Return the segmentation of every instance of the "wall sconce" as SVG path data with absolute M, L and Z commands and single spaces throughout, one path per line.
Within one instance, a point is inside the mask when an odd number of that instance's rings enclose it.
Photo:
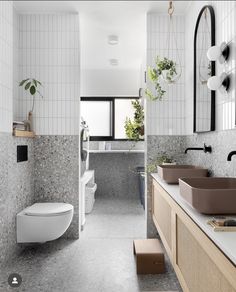
M 230 86 L 230 76 L 225 73 L 223 73 L 219 76 L 214 76 L 208 79 L 207 85 L 209 89 L 215 91 L 219 89 L 222 93 L 224 93 L 228 91 Z
M 219 46 L 213 46 L 209 48 L 207 52 L 207 56 L 210 61 L 214 61 L 219 60 L 220 63 L 222 64 L 229 59 L 230 49 L 229 45 L 224 42 Z

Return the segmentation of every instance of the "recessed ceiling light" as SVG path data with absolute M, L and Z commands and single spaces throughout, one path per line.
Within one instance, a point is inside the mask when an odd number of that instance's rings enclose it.
M 118 64 L 118 59 L 111 59 L 109 60 L 110 64 L 110 65 L 115 66 L 119 65 Z
M 108 44 L 113 45 L 119 44 L 118 43 L 118 36 L 116 35 L 109 35 L 108 38 Z

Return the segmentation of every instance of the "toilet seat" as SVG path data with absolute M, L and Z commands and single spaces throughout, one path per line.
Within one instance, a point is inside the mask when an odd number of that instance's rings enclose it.
M 73 210 L 73 206 L 71 204 L 65 203 L 57 203 L 51 202 L 53 203 L 36 203 L 29 207 L 24 210 L 24 214 L 30 216 L 44 216 L 42 217 L 48 216 L 52 216 L 65 214 L 70 212 Z

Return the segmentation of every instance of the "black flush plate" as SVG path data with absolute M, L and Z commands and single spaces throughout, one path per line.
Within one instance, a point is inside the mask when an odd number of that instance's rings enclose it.
M 28 160 L 28 146 L 26 145 L 18 145 L 17 148 L 17 162 L 29 161 Z

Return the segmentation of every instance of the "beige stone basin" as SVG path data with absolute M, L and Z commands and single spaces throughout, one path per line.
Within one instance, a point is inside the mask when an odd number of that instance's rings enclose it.
M 182 178 L 179 180 L 180 192 L 181 196 L 194 208 L 199 212 L 205 214 L 236 214 L 236 178 L 210 177 L 205 178 Z
M 206 177 L 208 173 L 207 169 L 202 168 L 191 165 L 160 165 L 157 167 L 158 171 L 158 175 L 166 182 L 170 184 L 178 184 L 179 182 L 179 178 L 184 177 Z

